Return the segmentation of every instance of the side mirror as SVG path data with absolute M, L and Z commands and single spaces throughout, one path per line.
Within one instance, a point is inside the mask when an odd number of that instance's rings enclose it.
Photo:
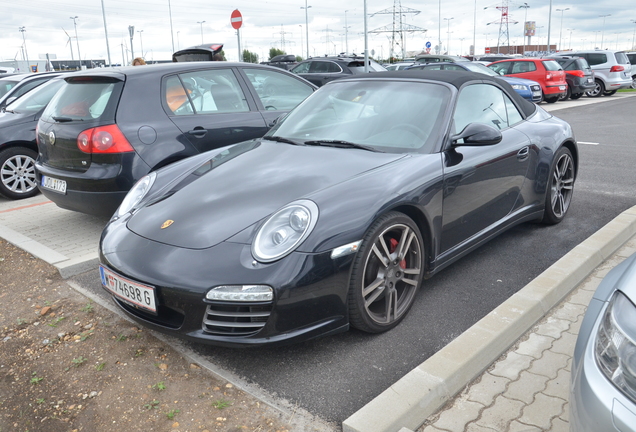
M 482 123 L 470 123 L 460 133 L 451 137 L 452 144 L 456 146 L 477 146 L 498 144 L 502 139 L 502 135 L 500 131 L 492 126 Z M 458 143 L 459 139 L 463 139 L 463 143 Z

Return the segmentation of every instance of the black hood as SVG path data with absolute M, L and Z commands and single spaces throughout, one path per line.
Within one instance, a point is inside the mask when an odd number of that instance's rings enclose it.
M 204 170 L 205 165 L 183 180 L 167 193 L 168 197 L 142 208 L 133 215 L 128 223 L 128 228 L 137 234 L 155 241 L 181 247 L 197 249 L 212 247 L 266 217 L 278 209 L 293 201 L 404 157 L 402 154 L 378 153 L 357 149 L 344 149 L 325 147 L 297 146 L 263 140 L 244 152 L 217 166 Z M 175 221 L 168 228 L 160 229 L 167 220 Z M 208 152 L 213 158 L 217 152 Z

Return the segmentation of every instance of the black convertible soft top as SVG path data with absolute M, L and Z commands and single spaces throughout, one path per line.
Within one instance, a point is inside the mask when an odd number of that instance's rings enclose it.
M 376 72 L 363 75 L 356 75 L 355 78 L 367 78 L 372 79 L 376 78 L 407 79 L 413 79 L 438 81 L 447 83 L 459 89 L 468 82 L 482 81 L 483 82 L 492 82 L 505 90 L 509 96 L 523 112 L 526 117 L 530 116 L 536 111 L 537 107 L 534 103 L 528 101 L 521 96 L 505 81 L 498 78 L 475 72 L 465 71 L 448 71 L 415 69 L 413 70 L 389 71 L 385 72 Z

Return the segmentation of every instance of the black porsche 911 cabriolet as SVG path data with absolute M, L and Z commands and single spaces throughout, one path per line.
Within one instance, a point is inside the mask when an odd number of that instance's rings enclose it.
M 564 218 L 571 203 L 579 156 L 570 125 L 520 97 L 506 82 L 470 72 L 402 71 L 344 78 L 325 85 L 286 116 L 263 138 L 236 144 L 188 158 L 147 175 L 135 185 L 104 230 L 100 243 L 102 285 L 131 317 L 153 329 L 205 343 L 230 346 L 248 346 L 297 342 L 348 330 L 349 325 L 374 334 L 389 330 L 405 317 L 425 279 L 508 228 L 528 220 L 556 224 Z

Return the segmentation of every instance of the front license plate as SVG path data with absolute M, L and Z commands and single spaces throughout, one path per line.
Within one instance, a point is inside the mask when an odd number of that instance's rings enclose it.
M 46 176 L 42 176 L 41 183 L 42 187 L 59 193 L 66 194 L 67 186 L 66 181 Z
M 151 312 L 156 313 L 155 291 L 153 287 L 134 282 L 118 275 L 104 267 L 100 265 L 100 275 L 102 284 L 106 290 L 126 302 L 135 306 Z

